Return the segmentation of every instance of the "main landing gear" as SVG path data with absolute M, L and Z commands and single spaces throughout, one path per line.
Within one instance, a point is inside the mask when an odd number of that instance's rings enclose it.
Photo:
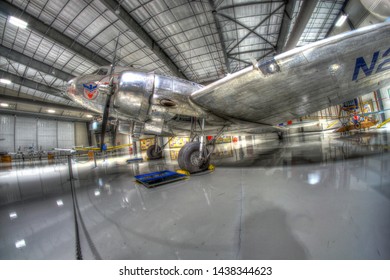
M 184 145 L 180 150 L 178 156 L 178 163 L 180 168 L 189 172 L 190 173 L 195 173 L 200 172 L 205 170 L 209 167 L 210 161 L 210 156 L 208 155 L 206 147 L 203 144 L 203 148 L 201 152 L 201 142 L 189 142 Z
M 152 145 L 148 147 L 147 152 L 146 151 L 148 159 L 152 160 L 161 159 L 162 157 L 162 153 L 163 149 L 167 143 L 162 147 L 161 148 L 158 144 L 158 138 L 159 137 L 155 136 L 155 144 Z M 168 142 L 169 144 L 169 141 Z
M 147 157 L 151 160 L 159 159 L 162 158 L 162 151 L 161 147 L 156 144 L 152 145 L 147 149 Z
M 191 130 L 191 134 L 190 138 L 192 142 L 186 143 L 180 150 L 178 156 L 178 163 L 180 168 L 189 172 L 190 173 L 195 173 L 207 170 L 209 168 L 211 155 L 214 149 L 216 140 L 222 133 L 225 127 L 222 127 L 221 129 L 208 146 L 212 148 L 206 147 L 204 130 L 205 122 L 204 118 L 199 125 L 201 130 L 199 135 L 193 135 L 196 130 L 196 119 L 193 119 Z
M 207 170 L 209 168 L 211 155 L 214 149 L 216 140 L 221 136 L 225 126 L 222 127 L 217 134 L 210 143 L 206 146 L 204 128 L 205 124 L 205 120 L 203 118 L 200 122 L 193 118 L 192 120 L 191 133 L 191 137 L 190 135 L 191 142 L 185 144 L 180 150 L 178 156 L 178 163 L 180 168 L 191 173 L 195 173 Z M 153 160 L 162 158 L 162 151 L 165 146 L 170 142 L 172 138 L 161 148 L 158 144 L 156 135 L 155 144 L 150 146 L 147 150 L 147 155 L 149 159 Z M 196 131 L 196 124 L 199 123 L 200 131 Z

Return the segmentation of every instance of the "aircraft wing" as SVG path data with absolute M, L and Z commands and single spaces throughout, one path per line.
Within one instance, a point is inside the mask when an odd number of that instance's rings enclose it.
M 299 48 L 278 55 L 271 61 L 241 70 L 207 86 L 191 94 L 191 101 L 212 113 L 221 117 L 273 125 L 321 110 L 377 89 L 389 84 L 390 80 L 388 69 L 390 70 L 390 50 L 388 42 L 390 35 L 390 23 L 382 23 L 333 37 Z

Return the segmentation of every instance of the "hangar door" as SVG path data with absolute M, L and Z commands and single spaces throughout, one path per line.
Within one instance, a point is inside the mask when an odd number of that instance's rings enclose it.
M 37 147 L 37 143 L 36 139 L 37 135 L 37 120 L 32 118 L 18 117 L 16 117 L 15 132 L 15 149 L 18 150 L 20 146 L 21 151 L 27 150 L 29 147 L 33 147 L 35 150 Z
M 0 139 L 5 139 L 0 141 L 0 151 L 4 151 L 5 152 L 10 151 L 14 151 L 14 125 L 15 117 L 10 115 L 0 115 Z
M 49 120 L 38 120 L 38 125 L 37 123 L 38 129 L 37 133 L 38 137 L 38 143 L 39 147 L 42 147 L 42 150 L 50 150 L 57 147 L 57 121 Z
M 59 120 L 58 125 L 58 147 L 63 148 L 71 148 L 75 146 L 75 132 L 74 123 L 68 122 L 60 122 Z
M 0 115 L 0 139 L 5 139 L 0 142 L 1 147 L 0 151 L 15 152 L 20 148 L 21 151 L 26 151 L 30 148 L 37 150 L 41 149 L 46 151 L 51 150 L 57 147 L 64 148 L 71 148 L 75 146 L 75 124 L 72 122 L 66 122 L 51 120 L 40 119 L 7 115 Z

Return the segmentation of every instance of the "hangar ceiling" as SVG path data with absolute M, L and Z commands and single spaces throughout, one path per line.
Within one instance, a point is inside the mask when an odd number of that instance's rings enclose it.
M 57 105 L 55 117 L 80 118 L 88 119 L 90 113 L 63 96 L 66 83 L 72 77 L 93 72 L 100 66 L 110 64 L 114 56 L 115 40 L 119 35 L 119 46 L 116 54 L 120 65 L 172 75 L 200 83 L 209 83 L 252 64 L 253 59 L 265 60 L 282 51 L 289 40 L 296 37 L 299 46 L 325 38 L 332 30 L 341 12 L 358 0 L 324 0 L 306 1 L 306 5 L 302 0 L 278 1 L 222 0 L 43 0 L 0 0 L 0 78 L 12 80 L 11 84 L 0 84 L 0 99 L 10 104 L 9 108 L 0 108 L 0 112 L 11 113 L 17 111 L 35 112 L 41 116 L 46 114 L 52 103 Z M 8 22 L 11 15 L 28 22 L 28 26 L 24 30 Z M 307 20 L 299 33 L 295 32 L 303 13 L 306 13 Z M 27 99 L 40 100 L 36 105 L 27 103 Z M 18 103 L 15 97 L 20 98 Z

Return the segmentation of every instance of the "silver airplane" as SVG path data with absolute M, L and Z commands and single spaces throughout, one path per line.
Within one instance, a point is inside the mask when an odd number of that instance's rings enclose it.
M 325 39 L 275 56 L 272 60 L 254 65 L 227 76 L 207 86 L 202 85 L 175 77 L 120 67 L 102 67 L 90 75 L 85 75 L 69 81 L 67 94 L 71 99 L 89 109 L 103 115 L 103 137 L 109 113 L 119 120 L 119 131 L 129 133 L 136 137 L 147 134 L 156 136 L 190 135 L 192 141 L 181 148 L 178 157 L 179 167 L 191 173 L 203 171 L 209 166 L 211 152 L 206 146 L 205 135 L 215 135 L 214 139 L 223 133 L 260 133 L 272 130 L 279 130 L 277 124 L 312 113 L 383 87 L 390 83 L 390 43 L 390 22 L 371 26 Z M 160 158 L 162 153 L 161 147 L 154 145 L 147 150 L 149 158 Z

